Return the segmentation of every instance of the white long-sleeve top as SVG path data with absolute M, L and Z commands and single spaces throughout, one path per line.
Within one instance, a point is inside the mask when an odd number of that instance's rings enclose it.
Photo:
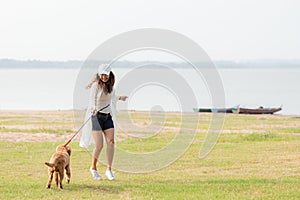
M 80 146 L 83 147 L 88 148 L 90 145 L 95 143 L 91 133 L 92 133 L 92 128 L 91 117 L 93 110 L 97 109 L 98 110 L 108 105 L 109 103 L 109 106 L 101 111 L 101 112 L 106 113 L 111 113 L 114 123 L 116 122 L 116 104 L 120 97 L 121 96 L 115 95 L 115 90 L 113 89 L 112 93 L 105 94 L 102 89 L 98 84 L 96 81 L 91 87 L 91 89 L 89 99 L 89 105 L 86 112 L 85 121 L 88 121 L 84 127 L 82 129 L 82 133 L 80 139 Z M 116 142 L 116 128 L 113 130 L 115 131 L 114 136 Z
M 90 93 L 89 102 L 89 107 L 91 112 L 96 109 L 97 110 L 99 110 L 105 107 L 106 107 L 106 108 L 99 112 L 106 113 L 112 113 L 111 107 L 112 103 L 116 103 L 119 99 L 121 97 L 115 94 L 115 90 L 113 89 L 111 93 L 109 93 L 105 94 L 102 89 L 98 84 L 97 82 L 96 82 L 92 84 Z M 107 107 L 106 106 L 108 105 L 111 105 Z

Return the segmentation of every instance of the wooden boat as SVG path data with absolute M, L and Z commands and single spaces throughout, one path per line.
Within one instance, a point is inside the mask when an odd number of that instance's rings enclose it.
M 230 113 L 234 112 L 231 110 L 234 108 L 193 108 L 194 112 L 206 112 L 221 113 Z
M 209 108 L 193 108 L 194 112 L 211 112 L 211 109 Z
M 232 109 L 233 113 L 244 114 L 274 114 L 274 113 L 279 111 L 283 109 L 281 107 L 277 108 L 266 108 L 260 107 L 255 109 L 247 108 L 236 108 Z

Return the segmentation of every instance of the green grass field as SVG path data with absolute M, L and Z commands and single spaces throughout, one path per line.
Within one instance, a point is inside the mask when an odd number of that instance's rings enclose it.
M 57 145 L 65 141 L 48 142 L 46 138 L 40 142 L 19 142 L 7 141 L 5 137 L 1 137 L 0 146 L 1 153 L 0 158 L 0 199 L 300 199 L 300 117 L 292 116 L 243 115 L 227 114 L 223 132 L 213 150 L 203 159 L 198 158 L 201 146 L 206 136 L 211 118 L 211 114 L 204 114 L 190 113 L 189 118 L 191 123 L 182 124 L 182 128 L 188 130 L 196 119 L 200 119 L 194 140 L 186 152 L 177 160 L 165 168 L 149 173 L 127 173 L 114 169 L 116 180 L 111 182 L 106 179 L 99 181 L 94 181 L 89 172 L 91 156 L 87 150 L 80 148 L 77 141 L 71 143 L 72 152 L 71 161 L 72 178 L 69 185 L 65 184 L 63 190 L 57 189 L 53 183 L 50 190 L 46 189 L 47 177 L 47 168 L 43 163 L 49 160 Z M 60 135 L 74 132 L 72 120 L 72 112 L 65 111 L 49 112 L 4 112 L 0 114 L 0 134 L 14 134 L 22 132 L 28 134 L 36 134 L 40 132 Z M 168 113 L 165 117 L 164 129 L 158 134 L 152 134 L 151 129 L 134 129 L 130 127 L 124 131 L 120 130 L 117 137 L 121 138 L 116 147 L 133 152 L 142 152 L 146 153 L 160 149 L 170 142 L 178 130 L 180 119 L 178 113 Z M 150 117 L 147 113 L 135 112 L 131 114 L 131 122 L 122 111 L 118 116 L 121 123 L 134 123 L 143 126 L 150 124 Z M 105 164 L 100 164 L 98 168 L 103 177 L 104 176 Z M 128 137 L 127 133 L 141 135 L 143 137 Z M 153 120 L 153 125 L 159 126 L 159 120 Z M 152 116 L 161 119 L 159 114 Z

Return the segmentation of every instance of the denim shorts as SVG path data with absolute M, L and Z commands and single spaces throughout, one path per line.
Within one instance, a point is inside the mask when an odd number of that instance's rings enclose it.
M 92 119 L 92 129 L 93 131 L 97 131 L 104 130 L 102 131 L 112 128 L 114 128 L 114 124 L 111 116 L 109 112 L 108 114 L 98 112 L 97 115 L 94 116 L 93 114 Z

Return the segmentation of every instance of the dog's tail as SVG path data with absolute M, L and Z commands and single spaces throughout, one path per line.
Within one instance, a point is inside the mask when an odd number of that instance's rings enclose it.
M 46 165 L 50 167 L 54 167 L 55 165 L 53 163 L 45 162 L 45 166 Z

